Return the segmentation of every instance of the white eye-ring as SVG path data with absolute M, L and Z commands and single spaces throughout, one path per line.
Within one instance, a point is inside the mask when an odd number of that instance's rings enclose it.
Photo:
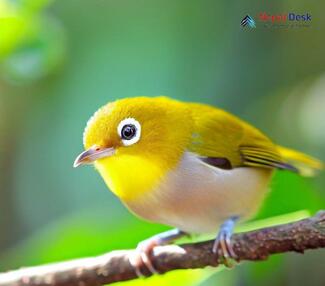
M 120 122 L 117 128 L 117 131 L 124 145 L 127 146 L 134 144 L 139 141 L 141 134 L 141 126 L 139 122 L 133 118 L 126 118 Z

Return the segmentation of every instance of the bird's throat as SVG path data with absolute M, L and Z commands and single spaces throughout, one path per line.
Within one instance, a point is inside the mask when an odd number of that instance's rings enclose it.
M 151 191 L 154 187 L 158 185 L 160 180 L 167 171 L 154 160 L 127 154 L 123 155 L 122 154 L 118 156 L 114 156 L 99 160 L 95 164 L 95 166 L 103 178 L 110 190 L 123 201 L 127 202 L 139 199 L 145 194 Z

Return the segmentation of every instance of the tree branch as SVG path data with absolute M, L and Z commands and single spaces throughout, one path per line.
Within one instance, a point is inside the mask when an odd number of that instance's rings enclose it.
M 119 281 L 123 281 L 138 278 L 128 260 L 128 256 L 135 250 L 124 250 L 122 251 L 115 251 L 96 257 L 80 259 L 40 266 L 25 268 L 1 274 L 0 275 L 0 286 L 33 286 L 40 285 L 71 286 L 75 285 L 82 286 L 103 285 Z M 233 246 L 239 260 L 247 260 L 254 261 L 266 259 L 269 255 L 293 251 L 302 253 L 308 249 L 325 248 L 325 211 L 322 211 L 313 217 L 296 222 L 262 229 L 245 233 L 234 234 L 232 238 Z M 163 273 L 176 269 L 185 269 L 202 268 L 208 266 L 215 266 L 219 265 L 218 258 L 211 252 L 213 241 L 208 241 L 190 244 L 156 247 L 154 250 L 153 263 L 158 270 Z M 150 276 L 149 272 L 145 273 Z

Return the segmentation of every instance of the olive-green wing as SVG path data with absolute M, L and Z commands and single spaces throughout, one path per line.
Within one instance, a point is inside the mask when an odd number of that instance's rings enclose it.
M 201 104 L 191 103 L 189 105 L 191 109 L 194 127 L 193 128 L 192 141 L 188 149 L 192 152 L 196 153 L 205 163 L 224 169 L 229 169 L 242 166 L 268 168 L 288 169 L 293 171 L 297 170 L 292 166 L 284 162 L 275 144 L 270 139 L 257 129 L 236 117 L 220 109 Z

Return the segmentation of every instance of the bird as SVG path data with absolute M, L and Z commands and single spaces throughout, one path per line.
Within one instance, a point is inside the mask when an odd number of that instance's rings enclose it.
M 109 188 L 133 214 L 145 220 L 170 226 L 174 229 L 155 235 L 139 243 L 134 254 L 129 259 L 139 277 L 143 276 L 144 267 L 152 273 L 158 273 L 152 262 L 152 252 L 154 247 L 171 243 L 186 235 L 217 232 L 212 251 L 227 260 L 236 257 L 231 241 L 235 224 L 250 219 L 256 214 L 269 191 L 269 184 L 276 169 L 294 172 L 303 176 L 313 176 L 323 168 L 323 164 L 320 160 L 291 149 L 278 145 L 258 129 L 241 119 L 222 109 L 205 104 L 181 101 L 164 96 L 152 97 L 141 96 L 121 99 L 106 104 L 98 109 L 88 121 L 84 130 L 83 139 L 84 150 L 75 160 L 74 167 L 87 164 L 93 164 Z

